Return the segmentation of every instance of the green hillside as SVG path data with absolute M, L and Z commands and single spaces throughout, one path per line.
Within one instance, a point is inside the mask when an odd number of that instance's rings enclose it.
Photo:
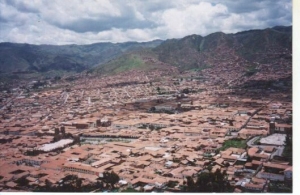
M 101 65 L 99 65 L 89 70 L 89 72 L 93 72 L 99 74 L 115 74 L 131 70 L 150 70 L 160 68 L 166 68 L 157 60 L 157 56 L 152 50 L 148 49 L 141 49 L 141 50 L 128 53 L 125 54 L 120 57 L 114 59 L 105 64 Z
M 139 42 L 111 43 L 98 43 L 87 45 L 64 45 L 60 46 L 50 45 L 35 45 L 27 44 L 5 43 L 0 43 L 0 73 L 25 72 L 47 72 L 53 70 L 81 72 L 94 66 L 97 65 L 106 63 L 115 58 L 127 52 L 131 51 L 140 50 L 146 48 L 152 48 L 157 46 L 163 41 L 159 40 L 155 40 L 148 42 Z

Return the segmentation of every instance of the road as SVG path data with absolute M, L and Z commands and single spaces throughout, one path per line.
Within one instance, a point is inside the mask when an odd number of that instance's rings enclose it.
M 64 105 L 66 103 L 69 97 L 69 93 L 66 93 L 64 101 Z
M 254 142 L 260 138 L 260 136 L 256 136 L 254 137 L 247 142 L 248 147 L 258 147 L 262 145 L 254 145 Z

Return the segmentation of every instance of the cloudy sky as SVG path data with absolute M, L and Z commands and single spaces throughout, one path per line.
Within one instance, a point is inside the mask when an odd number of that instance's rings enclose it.
M 233 33 L 245 30 L 254 29 L 261 29 L 281 25 L 287 26 L 292 24 L 292 0 L 173 0 L 169 1 L 163 0 L 0 0 L 0 42 L 10 42 L 40 44 L 53 44 L 57 45 L 68 44 L 87 44 L 100 42 L 148 41 L 158 39 L 180 38 L 192 34 L 198 34 L 204 36 L 214 32 L 221 31 L 227 33 Z

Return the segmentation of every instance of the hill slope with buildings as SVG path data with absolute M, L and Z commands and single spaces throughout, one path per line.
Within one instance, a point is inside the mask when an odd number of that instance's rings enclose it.
M 113 59 L 108 63 L 96 66 L 90 71 L 100 74 L 107 74 L 117 73 L 133 69 L 141 69 L 141 70 L 157 68 L 163 68 L 167 66 L 172 66 L 176 68 L 181 72 L 192 70 L 206 76 L 215 77 L 216 83 L 224 82 L 224 84 L 238 86 L 245 85 L 251 87 L 252 83 L 268 87 L 272 81 L 280 85 L 291 85 L 292 65 L 292 26 L 287 27 L 275 27 L 262 30 L 252 30 L 231 34 L 227 34 L 220 32 L 213 33 L 204 37 L 197 35 L 192 35 L 179 39 L 172 39 L 164 41 L 158 46 L 152 49 L 142 50 L 130 52 L 118 58 Z M 136 61 L 130 66 L 127 64 L 132 61 L 132 56 L 136 56 L 139 62 L 137 66 Z

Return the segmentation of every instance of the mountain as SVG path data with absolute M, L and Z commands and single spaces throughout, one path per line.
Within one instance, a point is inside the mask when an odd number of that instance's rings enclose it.
M 94 67 L 88 71 L 100 74 L 112 74 L 133 69 L 144 70 L 159 69 L 163 69 L 172 67 L 181 72 L 188 70 L 196 71 L 203 75 L 212 79 L 215 84 L 222 83 L 232 86 L 245 85 L 253 86 L 262 85 L 269 86 L 271 81 L 276 81 L 278 86 L 284 83 L 291 84 L 292 68 L 292 27 L 276 26 L 278 27 L 269 28 L 261 30 L 252 30 L 240 32 L 233 34 L 227 34 L 220 32 L 213 33 L 204 37 L 199 35 L 190 35 L 180 39 L 170 39 L 151 49 L 142 49 L 138 51 L 127 52 L 123 55 L 108 62 Z
M 191 70 L 197 71 L 214 78 L 217 82 L 221 82 L 225 80 L 231 83 L 244 81 L 249 78 L 258 80 L 262 77 L 276 79 L 277 74 L 286 77 L 291 76 L 292 52 L 292 27 L 276 26 L 276 27 L 259 30 L 251 30 L 230 34 L 226 34 L 222 32 L 213 33 L 206 36 L 194 35 L 190 35 L 180 39 L 170 39 L 165 41 L 157 40 L 149 42 L 139 43 L 135 42 L 117 43 L 98 43 L 87 45 L 65 45 L 61 46 L 47 45 L 13 44 L 15 43 L 0 43 L 0 73 L 22 73 L 31 72 L 46 73 L 50 71 L 57 71 L 80 72 L 86 70 L 99 74 L 114 74 L 133 69 L 138 70 L 169 69 L 175 68 L 180 71 Z
M 152 48 L 157 46 L 163 41 L 159 40 L 155 40 L 150 42 L 144 42 L 140 43 L 136 42 L 116 43 L 98 43 L 87 45 L 65 45 L 61 46 L 47 45 L 18 44 L 14 43 L 0 43 L 0 72 L 4 73 L 15 72 L 46 72 L 52 70 L 75 71 L 76 73 L 96 65 L 105 63 L 114 58 L 121 55 L 125 52 L 147 48 Z
M 263 63 L 268 63 L 271 59 L 276 60 L 278 56 L 271 57 L 271 54 L 268 58 L 262 57 L 268 54 L 285 53 L 287 58 L 291 54 L 292 48 L 292 27 L 276 27 L 272 28 L 268 28 L 263 30 L 253 30 L 241 32 L 234 34 L 227 34 L 220 32 L 213 33 L 204 37 L 197 35 L 191 35 L 178 40 L 172 39 L 164 42 L 153 50 L 158 54 L 158 59 L 163 62 L 171 64 L 178 67 L 183 70 L 199 68 L 213 65 L 219 62 L 228 60 L 241 58 L 248 61 Z

